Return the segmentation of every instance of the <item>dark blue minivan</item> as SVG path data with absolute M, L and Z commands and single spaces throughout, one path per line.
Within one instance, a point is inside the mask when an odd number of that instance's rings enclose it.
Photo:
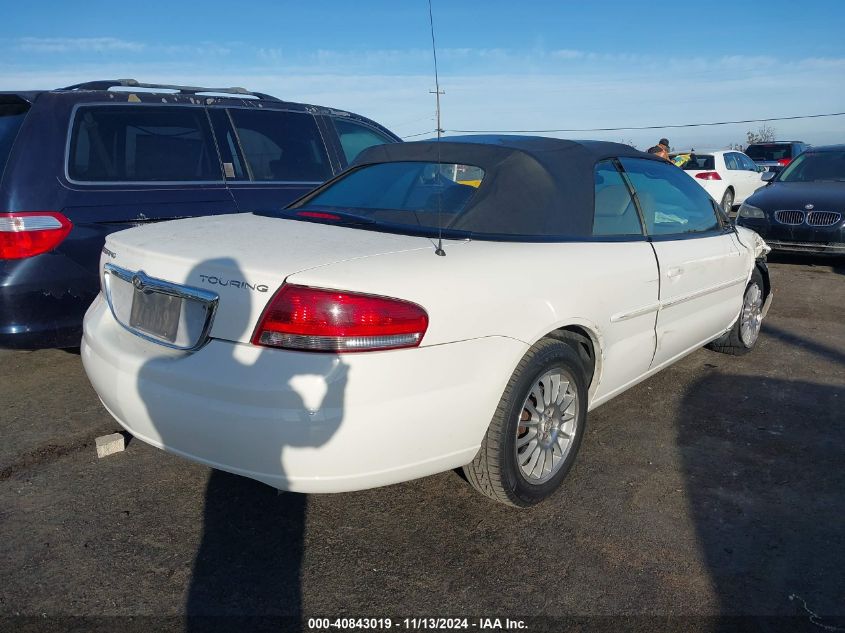
M 400 141 L 398 137 L 371 120 L 344 111 L 283 101 L 268 95 L 237 88 L 227 89 L 141 84 L 134 80 L 89 82 L 52 91 L 0 92 L 0 348 L 78 347 L 83 315 L 99 290 L 98 263 L 106 234 L 145 223 L 202 215 L 279 209 L 345 168 L 361 150 L 373 145 Z

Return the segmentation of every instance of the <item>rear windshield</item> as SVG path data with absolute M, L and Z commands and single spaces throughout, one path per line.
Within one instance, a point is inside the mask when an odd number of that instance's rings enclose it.
M 784 144 L 775 144 L 749 145 L 744 153 L 755 161 L 774 161 L 792 158 L 792 151 L 791 144 L 786 143 Z
M 166 182 L 219 181 L 222 177 L 219 161 L 204 108 L 184 106 L 107 105 L 103 106 L 85 106 L 77 109 L 74 119 L 67 168 L 71 180 L 92 182 Z
M 0 179 L 2 179 L 3 172 L 17 134 L 25 118 L 30 106 L 24 102 L 19 104 L 0 104 Z
M 828 151 L 824 152 L 805 152 L 789 164 L 780 174 L 777 179 L 780 182 L 812 182 L 816 181 L 845 182 L 845 151 Z
M 675 164 L 685 170 L 711 170 L 715 169 L 714 156 L 705 154 L 697 154 L 691 153 L 689 154 L 682 154 L 676 155 L 671 159 Z
M 458 164 L 423 162 L 393 162 L 363 166 L 353 171 L 327 188 L 297 206 L 294 213 L 310 210 L 342 214 L 342 219 L 359 218 L 369 224 L 382 224 L 386 226 L 408 226 L 417 229 L 437 231 L 438 227 L 447 229 L 459 219 L 476 192 L 484 177 L 484 171 L 479 167 Z M 319 213 L 305 216 L 320 217 Z

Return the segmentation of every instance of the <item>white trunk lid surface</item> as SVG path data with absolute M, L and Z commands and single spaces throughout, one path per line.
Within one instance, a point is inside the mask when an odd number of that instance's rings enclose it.
M 146 225 L 112 234 L 107 238 L 101 264 L 110 263 L 133 272 L 143 271 L 148 276 L 170 282 L 217 293 L 219 302 L 209 336 L 234 341 L 248 342 L 267 303 L 289 275 L 325 265 L 382 254 L 429 248 L 433 245 L 428 238 L 393 234 L 248 214 L 193 218 Z

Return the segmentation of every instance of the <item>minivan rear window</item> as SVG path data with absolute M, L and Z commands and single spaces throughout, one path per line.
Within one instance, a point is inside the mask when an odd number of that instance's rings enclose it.
M 78 107 L 74 117 L 67 167 L 70 180 L 86 182 L 184 182 L 222 180 L 220 164 L 205 111 L 202 107 L 178 106 L 106 105 Z
M 0 104 L 0 179 L 1 179 L 13 145 L 19 129 L 23 122 L 30 107 L 27 103 L 16 103 L 14 104 Z
M 745 152 L 753 161 L 774 161 L 792 158 L 792 151 L 791 144 L 786 143 L 783 144 L 749 145 Z

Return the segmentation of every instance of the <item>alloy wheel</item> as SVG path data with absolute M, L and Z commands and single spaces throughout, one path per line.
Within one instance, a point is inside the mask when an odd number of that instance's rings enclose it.
M 573 377 L 564 368 L 553 368 L 535 380 L 522 406 L 516 432 L 515 449 L 517 463 L 522 476 L 529 484 L 541 484 L 552 478 L 562 467 L 572 447 L 578 426 L 578 395 Z
M 758 283 L 754 283 L 746 290 L 740 320 L 740 336 L 743 343 L 746 347 L 752 347 L 755 343 L 760 333 L 763 315 L 762 314 L 763 297 Z

